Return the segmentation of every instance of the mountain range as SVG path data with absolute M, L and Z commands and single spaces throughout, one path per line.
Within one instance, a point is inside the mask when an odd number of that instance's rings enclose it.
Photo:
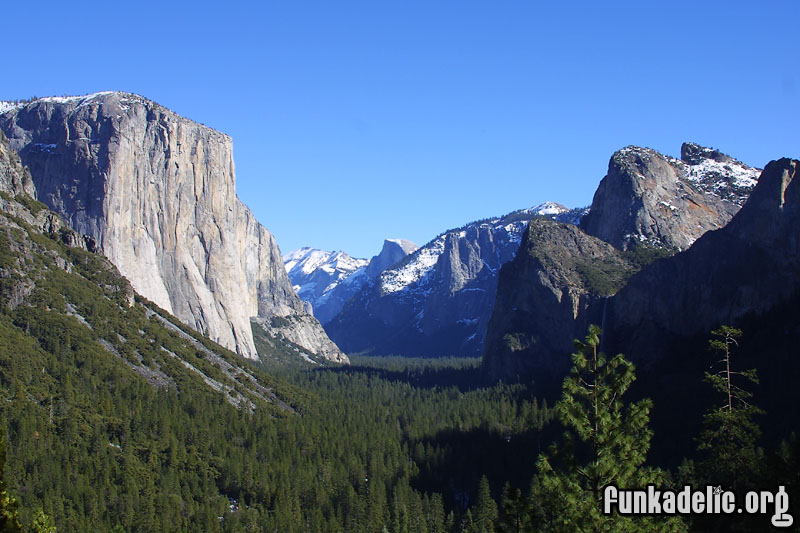
M 592 298 L 606 298 L 649 260 L 689 248 L 705 232 L 723 227 L 740 208 L 757 181 L 760 171 L 714 149 L 684 142 L 679 159 L 663 155 L 651 149 L 631 146 L 620 150 L 611 156 L 608 169 L 589 208 L 569 209 L 552 201 L 492 219 L 481 220 L 443 233 L 378 276 L 362 277 L 355 268 L 338 270 L 327 263 L 320 263 L 320 272 L 314 272 L 311 262 L 303 262 L 303 271 L 298 270 L 295 252 L 287 262 L 290 278 L 304 300 L 323 307 L 316 311 L 331 338 L 347 352 L 433 357 L 449 355 L 476 356 L 483 354 L 493 376 L 507 375 L 507 371 L 494 368 L 498 360 L 512 368 L 517 357 L 508 356 L 509 344 L 516 353 L 533 342 L 520 332 L 534 326 L 519 327 L 517 323 L 549 324 L 543 328 L 556 337 L 565 317 L 577 318 L 582 327 L 599 317 L 578 311 Z M 515 314 L 513 321 L 501 313 L 489 332 L 500 269 L 517 255 L 527 224 L 535 218 L 540 250 L 525 249 L 544 258 L 546 271 L 518 272 L 522 279 L 513 283 L 515 300 L 537 302 L 528 314 Z M 327 284 L 326 271 L 338 271 L 339 296 L 331 307 L 312 292 Z M 568 350 L 575 333 L 569 328 L 550 348 L 557 351 Z M 550 281 L 535 284 L 546 292 L 535 297 L 525 287 L 538 276 Z M 576 270 L 593 282 L 612 285 L 595 295 Z M 543 304 L 553 294 L 562 310 Z M 563 253 L 574 255 L 567 264 L 551 265 L 568 259 Z M 603 281 L 609 269 L 616 272 Z
M 569 222 L 576 222 L 584 211 L 580 209 L 570 210 L 558 204 L 550 202 L 535 207 L 515 211 L 504 216 L 476 221 L 444 232 L 363 286 L 325 326 L 329 335 L 345 352 L 432 357 L 445 356 L 479 356 L 482 350 L 485 332 L 494 300 L 498 273 L 501 266 L 513 258 L 528 221 L 541 216 Z
M 339 313 L 346 302 L 369 282 L 377 277 L 381 272 L 397 263 L 407 255 L 419 248 L 415 243 L 402 239 L 386 239 L 380 253 L 369 260 L 353 258 L 344 252 L 330 252 L 309 248 L 303 248 L 284 255 L 284 264 L 294 288 L 302 300 L 308 304 L 308 308 L 320 322 L 324 325 Z

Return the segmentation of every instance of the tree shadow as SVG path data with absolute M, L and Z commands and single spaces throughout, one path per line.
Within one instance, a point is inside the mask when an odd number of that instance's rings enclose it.
M 431 366 L 421 364 L 418 359 L 413 359 L 415 364 L 411 364 L 405 368 L 389 368 L 379 365 L 361 364 L 355 363 L 347 366 L 329 367 L 319 370 L 327 372 L 342 373 L 349 375 L 362 374 L 391 382 L 405 383 L 414 387 L 429 389 L 454 387 L 464 392 L 493 386 L 497 383 L 487 377 L 486 373 L 481 366 L 469 367 L 455 367 L 436 364 L 436 360 L 431 360 Z
M 484 474 L 488 477 L 494 498 L 500 503 L 503 486 L 507 483 L 527 491 L 535 472 L 537 459 L 540 453 L 545 452 L 560 432 L 559 424 L 551 423 L 540 429 L 531 429 L 515 433 L 497 428 L 484 427 L 462 430 L 453 428 L 440 431 L 433 436 L 407 440 L 409 451 L 419 470 L 411 482 L 414 488 L 426 493 L 442 493 L 446 508 L 465 509 L 474 501 L 479 481 Z

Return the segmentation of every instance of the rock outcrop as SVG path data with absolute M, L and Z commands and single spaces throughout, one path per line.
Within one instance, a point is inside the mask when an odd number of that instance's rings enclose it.
M 602 324 L 606 298 L 614 293 L 636 269 L 636 265 L 623 253 L 604 241 L 588 235 L 575 226 L 540 218 L 531 220 L 515 258 L 504 266 L 500 273 L 494 310 L 488 328 L 483 363 L 491 375 L 506 378 L 534 374 L 537 381 L 546 381 L 566 370 L 574 339 L 592 323 Z
M 82 97 L 44 98 L 23 105 L 5 106 L 0 116 L 0 127 L 31 172 L 39 199 L 62 216 L 74 229 L 93 238 L 101 250 L 142 295 L 217 342 L 249 358 L 257 358 L 249 318 L 289 317 L 282 334 L 314 345 L 302 347 L 329 359 L 346 360 L 312 317 L 307 316 L 288 279 L 274 238 L 236 197 L 231 138 L 226 135 L 182 117 L 153 102 L 132 94 L 109 92 Z
M 415 243 L 404 239 L 386 239 L 379 254 L 372 257 L 365 270 L 365 274 L 370 278 L 374 279 L 378 277 L 380 273 L 396 264 L 419 248 Z
M 6 137 L 2 131 L 0 131 L 0 190 L 11 196 L 16 196 L 19 194 L 24 194 L 35 201 L 36 198 L 36 191 L 29 171 L 23 165 L 19 156 L 9 145 Z
M 673 159 L 648 148 L 628 147 L 615 153 L 610 160 L 607 174 L 602 180 L 596 192 L 589 213 L 581 220 L 581 227 L 589 234 L 604 240 L 621 249 L 642 243 L 681 250 L 686 249 L 705 232 L 723 227 L 739 209 L 756 183 L 759 171 L 715 150 L 704 148 L 692 143 L 685 143 L 681 150 L 682 160 Z

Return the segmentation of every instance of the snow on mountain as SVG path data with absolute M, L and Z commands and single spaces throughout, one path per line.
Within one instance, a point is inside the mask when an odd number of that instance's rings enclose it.
M 411 253 L 420 247 L 411 241 L 404 239 L 386 239 L 386 242 L 393 243 L 397 244 L 406 254 Z
M 284 255 L 284 264 L 293 286 L 301 299 L 308 302 L 315 308 L 325 293 L 331 290 L 343 280 L 349 277 L 358 270 L 365 267 L 370 261 L 366 259 L 354 258 L 342 251 L 327 251 L 305 247 Z
M 480 355 L 486 329 L 491 312 L 500 268 L 516 254 L 529 220 L 542 216 L 566 222 L 577 221 L 585 210 L 571 210 L 559 204 L 547 202 L 537 206 L 512 212 L 504 216 L 480 220 L 444 232 L 390 268 L 385 269 L 375 281 L 364 286 L 362 290 L 350 299 L 338 315 L 325 325 L 327 333 L 344 349 L 353 352 L 430 356 L 453 355 Z
M 333 318 L 350 298 L 379 275 L 385 269 L 394 265 L 409 253 L 417 250 L 417 245 L 405 239 L 386 239 L 380 253 L 369 260 L 354 258 L 343 252 L 329 252 L 307 247 L 284 255 L 284 264 L 293 286 L 301 299 L 311 305 L 313 313 L 323 325 Z
M 556 216 L 569 211 L 569 209 L 561 204 L 549 201 L 541 204 L 535 207 L 527 209 L 525 211 L 532 214 L 543 216 Z
M 740 205 L 749 197 L 749 193 L 756 185 L 762 170 L 751 167 L 737 160 L 719 161 L 708 158 L 693 164 L 677 160 L 672 160 L 685 171 L 684 179 L 690 181 L 698 188 L 706 192 L 731 200 Z
M 436 265 L 445 249 L 445 240 L 450 233 L 461 239 L 466 239 L 470 228 L 484 231 L 488 230 L 502 239 L 518 247 L 528 221 L 534 216 L 545 216 L 561 222 L 577 224 L 584 209 L 570 209 L 560 204 L 549 201 L 530 208 L 520 210 L 501 217 L 474 222 L 462 227 L 442 233 L 398 265 L 383 272 L 380 277 L 380 285 L 382 294 L 388 294 L 400 291 L 413 284 L 417 284 L 416 290 L 422 290 L 427 276 Z
M 380 284 L 382 292 L 386 294 L 399 291 L 411 284 L 420 281 L 433 267 L 437 262 L 441 254 L 444 250 L 444 242 L 445 234 L 442 234 L 417 251 L 409 261 L 405 261 L 397 267 L 385 270 L 380 277 Z
M 680 159 L 666 156 L 650 148 L 631 146 L 619 150 L 612 155 L 606 176 L 602 179 L 594 196 L 590 211 L 580 222 L 583 231 L 624 250 L 641 244 L 672 249 L 685 250 L 707 231 L 722 228 L 734 216 L 745 202 L 758 178 L 760 171 L 714 149 L 703 147 L 693 143 L 682 143 Z
M 17 104 L 13 102 L 4 101 L 0 101 L 0 113 L 3 113 L 9 110 L 14 109 L 18 107 L 21 107 L 22 104 Z
M 754 188 L 763 169 L 751 167 L 736 159 L 711 148 L 703 147 L 693 143 L 684 143 L 681 148 L 681 159 L 668 156 L 663 156 L 678 172 L 679 178 L 687 181 L 700 190 L 734 202 L 741 206 L 749 196 L 750 191 Z M 635 146 L 630 146 L 619 150 L 619 154 L 631 154 L 640 153 L 645 149 Z

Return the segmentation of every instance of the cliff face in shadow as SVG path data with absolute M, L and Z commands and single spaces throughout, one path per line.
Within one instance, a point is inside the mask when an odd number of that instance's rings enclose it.
M 687 250 L 670 258 L 655 262 L 632 278 L 609 303 L 607 338 L 612 345 L 644 364 L 664 356 L 658 339 L 706 333 L 721 324 L 733 324 L 747 315 L 757 315 L 767 312 L 800 290 L 800 241 L 797 230 L 800 219 L 800 182 L 797 178 L 799 161 L 782 158 L 767 165 L 748 201 L 725 228 L 705 234 Z

